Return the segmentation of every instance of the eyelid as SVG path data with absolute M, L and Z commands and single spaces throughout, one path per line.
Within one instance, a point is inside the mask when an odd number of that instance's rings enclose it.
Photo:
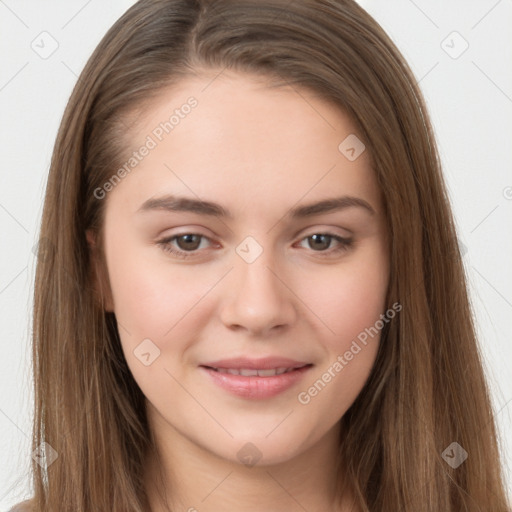
M 300 238 L 298 244 L 302 243 L 315 234 L 328 236 L 332 239 L 336 241 L 338 245 L 327 250 L 323 251 L 315 251 L 311 249 L 310 252 L 319 256 L 327 258 L 332 256 L 346 251 L 354 245 L 354 239 L 351 237 L 344 237 L 328 231 L 322 231 L 320 230 L 301 237 Z
M 155 242 L 158 243 L 169 243 L 183 236 L 189 235 L 201 237 L 201 241 L 206 240 L 211 243 L 215 243 L 213 239 L 209 236 L 199 232 L 191 231 L 185 231 L 187 232 L 176 233 L 171 235 L 165 236 Z M 187 251 L 193 253 L 194 251 Z M 198 252 L 197 250 L 194 252 Z
M 330 248 L 324 251 L 315 251 L 311 249 L 308 251 L 321 257 L 328 258 L 347 251 L 353 246 L 354 242 L 353 237 L 346 237 L 332 232 L 332 230 L 324 229 L 312 230 L 309 234 L 303 234 L 296 243 L 301 243 L 305 241 L 310 237 L 314 235 L 323 235 L 331 237 L 338 245 Z M 210 237 L 199 232 L 194 232 L 190 230 L 170 235 L 159 240 L 155 243 L 163 250 L 181 259 L 202 257 L 204 250 L 196 249 L 192 251 L 187 251 L 175 248 L 170 244 L 176 239 L 182 236 L 188 235 L 197 236 L 210 242 L 214 242 Z
M 325 224 L 320 224 L 312 227 L 304 228 L 297 231 L 293 237 L 294 239 L 300 236 L 301 238 L 313 235 L 314 234 L 329 234 L 333 236 L 338 236 L 346 239 L 350 238 L 354 236 L 354 232 L 346 228 L 340 226 L 336 226 Z M 341 231 L 346 234 L 335 232 L 335 230 Z

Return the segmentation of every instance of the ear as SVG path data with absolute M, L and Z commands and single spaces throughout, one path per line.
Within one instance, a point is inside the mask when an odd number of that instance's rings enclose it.
M 114 312 L 113 301 L 108 275 L 108 272 L 100 257 L 95 233 L 91 230 L 86 230 L 86 236 L 89 247 L 91 266 L 90 278 L 97 300 L 103 307 L 106 312 Z

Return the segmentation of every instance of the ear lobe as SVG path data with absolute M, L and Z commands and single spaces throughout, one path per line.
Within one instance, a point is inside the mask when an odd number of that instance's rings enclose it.
M 91 265 L 90 274 L 90 278 L 96 297 L 98 301 L 106 312 L 114 312 L 113 301 L 109 283 L 108 274 L 107 270 L 105 269 L 100 257 L 95 234 L 90 230 L 86 230 L 86 237 L 89 247 Z

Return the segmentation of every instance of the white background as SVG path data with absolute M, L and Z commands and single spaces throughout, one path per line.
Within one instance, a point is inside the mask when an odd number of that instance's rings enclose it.
M 510 341 L 512 326 L 512 172 L 512 67 L 512 0 L 435 1 L 429 0 L 359 0 L 360 4 L 374 16 L 395 42 L 410 64 L 425 95 L 436 133 L 461 241 L 467 251 L 464 256 L 489 380 L 502 441 L 509 491 L 512 496 L 512 347 Z M 130 0 L 103 2 L 97 0 L 35 1 L 0 0 L 0 177 L 0 337 L 0 510 L 5 510 L 31 494 L 28 477 L 32 407 L 30 333 L 35 256 L 32 251 L 37 239 L 44 191 L 54 140 L 67 99 L 85 62 L 108 28 L 134 2 Z M 30 47 L 45 30 L 58 42 L 58 49 L 45 60 Z M 470 46 L 459 57 L 453 58 L 465 47 L 464 39 Z

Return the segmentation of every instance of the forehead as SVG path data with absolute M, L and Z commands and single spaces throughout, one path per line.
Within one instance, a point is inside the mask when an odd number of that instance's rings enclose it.
M 189 78 L 166 90 L 144 105 L 144 109 L 131 119 L 131 129 L 127 134 L 127 158 L 144 145 L 152 147 L 114 191 L 118 195 L 122 189 L 140 204 L 150 196 L 163 192 L 182 192 L 205 198 L 237 205 L 233 209 L 248 207 L 252 203 L 261 207 L 265 204 L 297 202 L 303 197 L 312 200 L 320 196 L 339 194 L 363 195 L 375 203 L 379 202 L 379 193 L 367 152 L 363 150 L 355 160 L 348 159 L 345 152 L 347 144 L 358 140 L 356 126 L 343 110 L 310 92 L 292 87 L 269 88 L 263 80 L 245 75 L 223 73 Z

